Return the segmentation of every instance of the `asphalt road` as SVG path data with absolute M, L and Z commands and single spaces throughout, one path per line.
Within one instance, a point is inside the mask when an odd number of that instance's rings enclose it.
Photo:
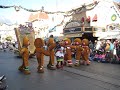
M 17 58 L 16 56 L 17 55 L 12 52 L 7 51 L 7 52 L 0 51 L 0 75 L 6 75 L 7 79 L 6 80 L 6 84 L 8 85 L 8 89 L 6 90 L 120 90 L 120 65 L 115 64 L 103 63 L 92 62 L 90 66 L 85 66 L 81 65 L 80 67 L 71 67 L 73 68 L 68 67 L 64 67 L 64 69 L 62 70 L 48 70 L 46 67 L 46 66 L 48 62 L 48 57 L 45 57 L 45 72 L 43 73 L 37 73 L 37 62 L 36 58 L 31 58 L 29 59 L 31 74 L 29 75 L 25 75 L 22 73 L 18 71 L 18 68 L 21 64 L 21 58 Z

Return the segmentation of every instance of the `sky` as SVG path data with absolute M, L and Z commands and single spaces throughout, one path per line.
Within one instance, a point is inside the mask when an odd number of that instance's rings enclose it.
M 72 9 L 73 8 L 78 7 L 83 4 L 85 3 L 89 3 L 94 1 L 92 0 L 0 0 L 0 5 L 7 6 L 13 6 L 13 5 L 17 6 L 21 6 L 27 9 L 40 10 L 42 6 L 44 6 L 44 10 L 47 11 L 51 11 L 49 12 L 56 11 L 67 11 Z M 24 22 L 24 20 L 26 20 L 30 14 L 32 12 L 30 12 L 23 10 L 23 9 L 18 12 L 16 12 L 14 8 L 10 8 L 4 9 L 0 8 L 0 21 L 4 21 L 5 19 L 8 23 L 15 22 Z M 120 0 L 112 0 L 115 1 L 120 2 Z

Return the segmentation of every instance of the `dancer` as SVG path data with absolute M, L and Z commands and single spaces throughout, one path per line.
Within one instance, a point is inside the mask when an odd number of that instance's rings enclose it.
M 20 53 L 22 57 L 23 62 L 21 66 L 19 68 L 20 71 L 27 75 L 30 74 L 29 65 L 28 58 L 29 60 L 29 53 L 28 46 L 30 45 L 29 40 L 27 36 L 24 36 L 23 41 L 23 46 L 20 52 Z
M 61 42 L 57 42 L 55 50 L 56 50 L 55 54 L 57 62 L 56 68 L 57 66 L 58 70 L 59 68 L 63 68 L 63 64 L 64 56 L 64 47 L 63 47 Z

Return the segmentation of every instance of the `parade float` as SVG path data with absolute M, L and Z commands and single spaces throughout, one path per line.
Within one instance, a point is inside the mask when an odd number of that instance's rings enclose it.
M 35 37 L 34 28 L 33 30 L 32 25 L 28 25 L 30 24 L 26 25 L 19 25 L 19 27 L 14 29 L 15 31 L 16 36 L 18 44 L 18 50 L 17 50 L 14 52 L 18 54 L 19 57 L 20 55 L 19 51 L 21 50 L 23 43 L 23 38 L 26 34 L 27 35 L 29 40 L 30 44 L 28 48 L 30 52 L 30 54 L 31 56 L 34 52 L 35 48 L 34 43 Z

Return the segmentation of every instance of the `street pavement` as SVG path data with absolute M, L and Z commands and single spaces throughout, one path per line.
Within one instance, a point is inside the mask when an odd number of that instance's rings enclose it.
M 8 85 L 8 89 L 6 90 L 120 90 L 120 64 L 101 63 L 96 62 L 92 61 L 91 64 L 92 65 L 86 66 L 82 65 L 79 67 L 64 67 L 63 70 L 59 69 L 55 70 L 48 70 L 46 66 L 47 66 L 48 61 L 48 57 L 46 55 L 45 58 L 45 66 L 44 64 L 45 72 L 43 73 L 37 73 L 37 61 L 35 57 L 29 59 L 31 74 L 29 75 L 24 75 L 23 73 L 19 72 L 18 68 L 21 64 L 22 63 L 22 59 L 17 57 L 17 55 L 10 51 L 5 52 L 1 51 L 0 52 L 0 75 L 6 75 L 7 78 L 5 83 Z

